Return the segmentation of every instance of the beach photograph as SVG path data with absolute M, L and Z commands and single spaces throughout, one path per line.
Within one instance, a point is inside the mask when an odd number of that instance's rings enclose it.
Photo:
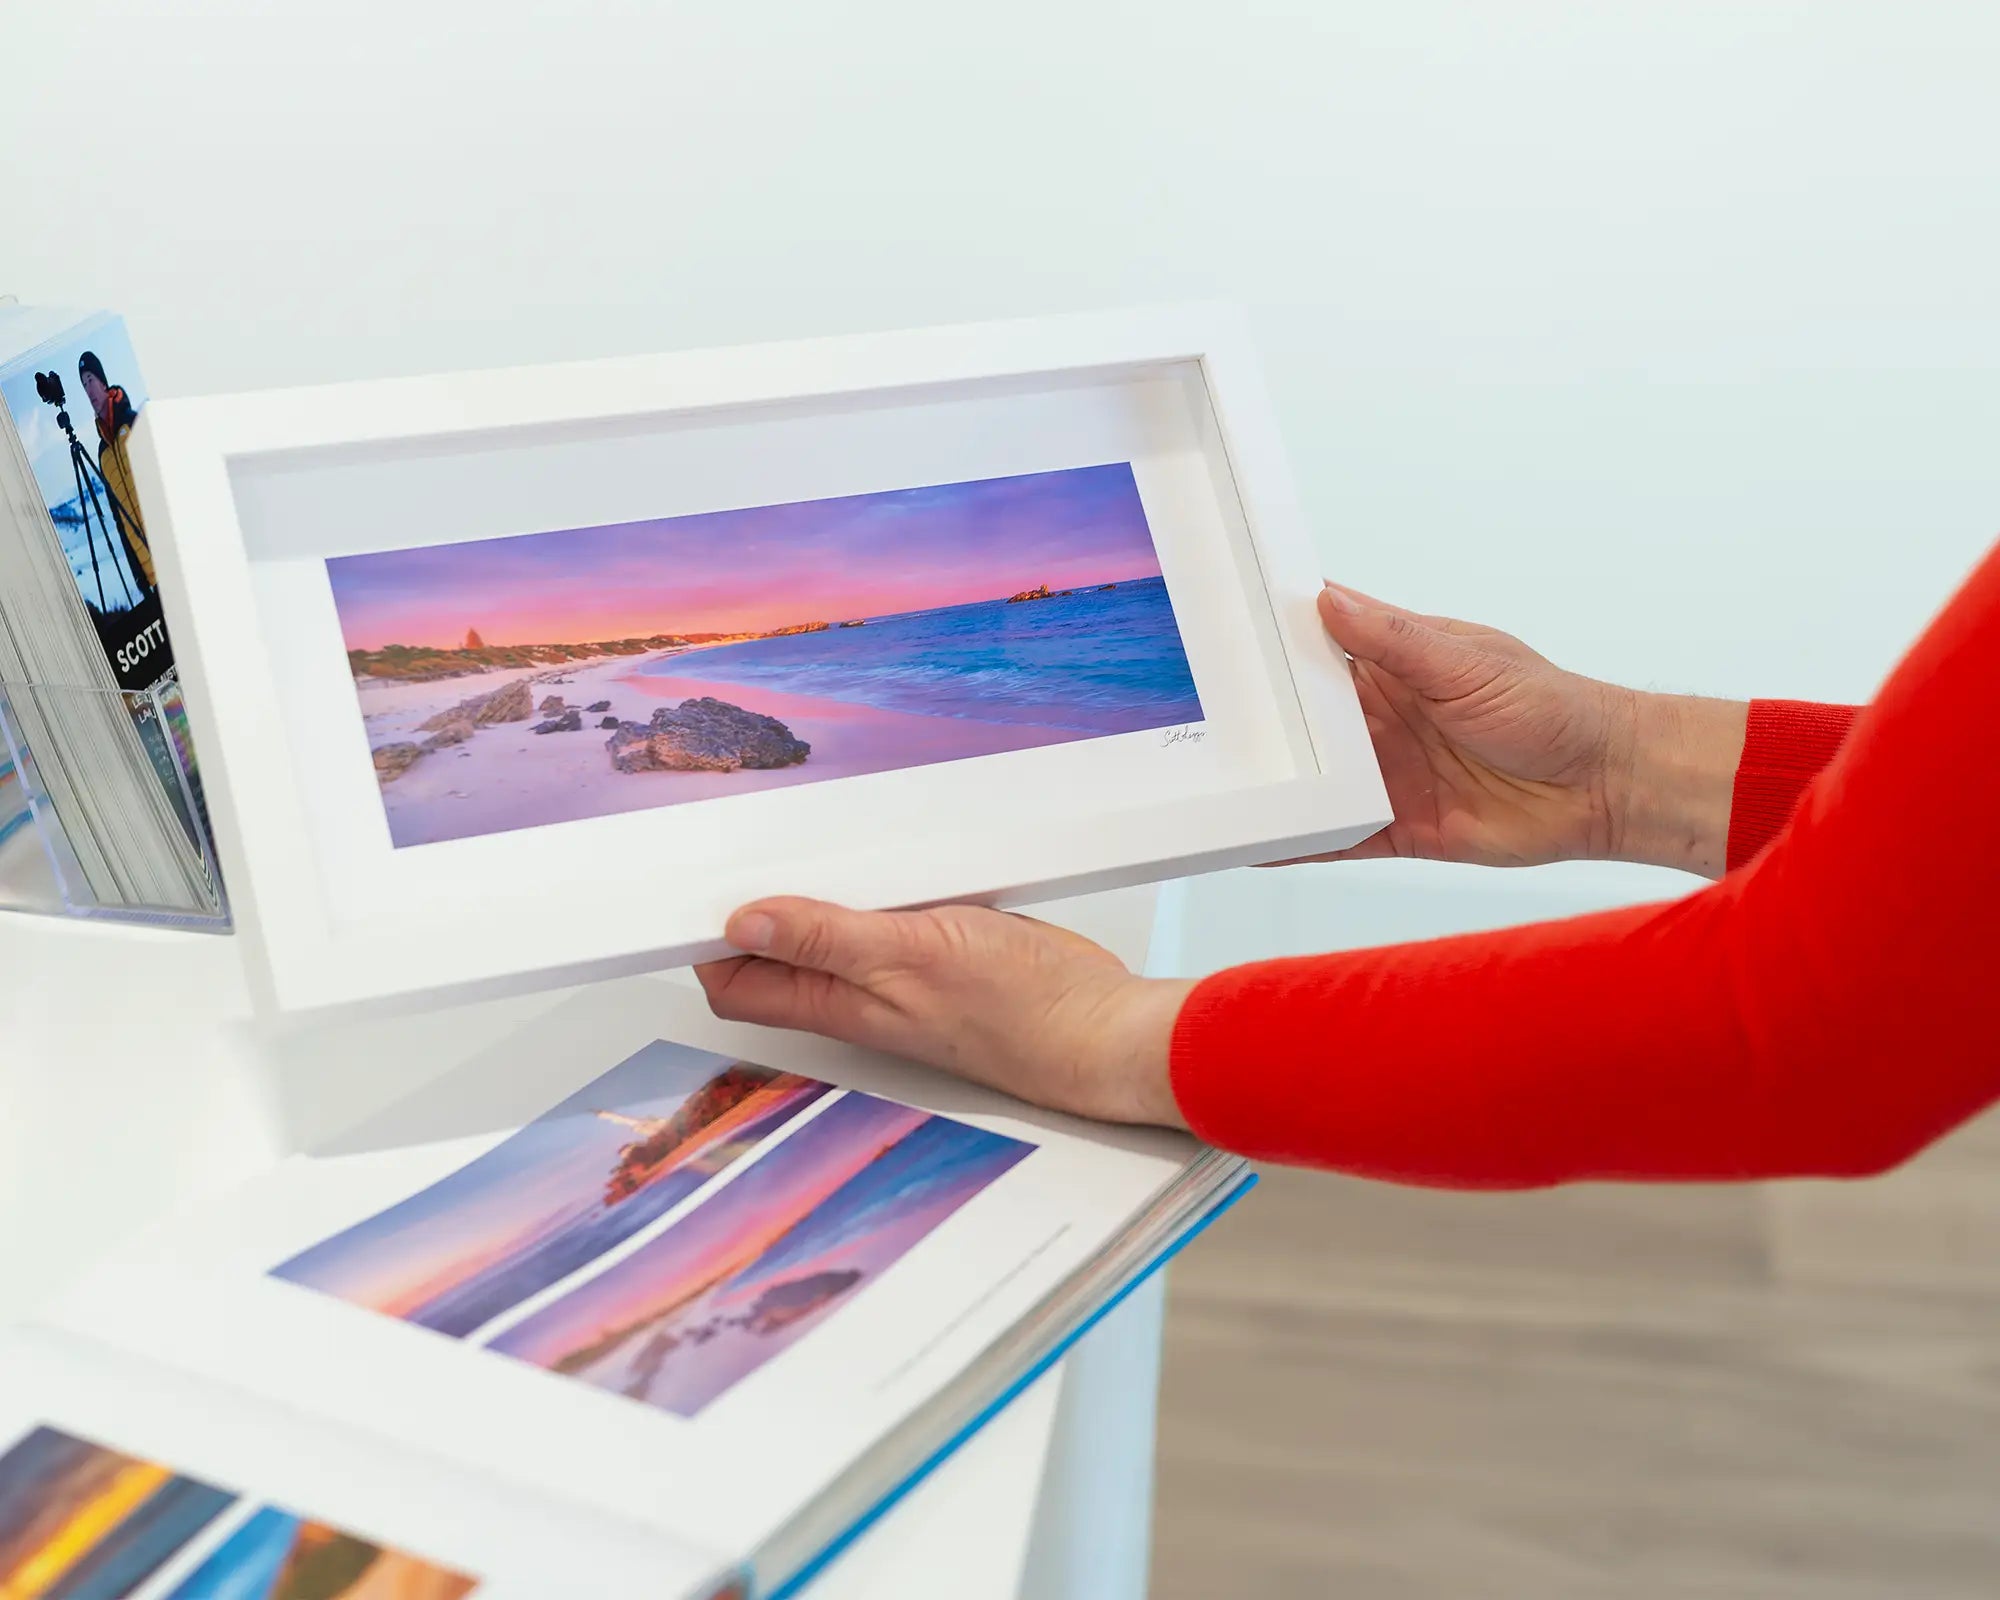
M 160 1466 L 46 1426 L 33 1429 L 0 1455 L 0 1595 L 9 1600 L 113 1600 L 129 1594 L 235 1502 L 235 1495 Z
M 404 1552 L 389 1549 L 333 1527 L 272 1507 L 260 1507 L 181 1583 L 173 1588 L 167 1600 L 461 1600 L 477 1588 L 477 1580 Z
M 1130 464 L 1114 464 L 331 558 L 326 569 L 392 843 L 398 848 L 1199 722 L 1203 712 Z
M 829 1086 L 815 1080 L 660 1041 L 644 1048 L 474 1160 L 413 1195 L 299 1253 L 270 1271 L 273 1276 L 452 1337 L 464 1337 L 643 1230 L 824 1094 Z
M 684 1417 L 694 1415 L 855 1298 L 910 1249 L 1034 1149 L 1024 1142 L 865 1094 L 850 1092 L 777 1144 L 712 1197 L 610 1268 L 501 1334 L 488 1348 Z

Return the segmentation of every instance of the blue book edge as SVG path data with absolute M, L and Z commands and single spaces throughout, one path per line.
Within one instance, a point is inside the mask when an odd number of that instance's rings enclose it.
M 1240 1200 L 1258 1182 L 1256 1172 L 1248 1172 L 1068 1335 L 1016 1379 L 971 1420 L 868 1509 L 849 1528 L 766 1596 L 764 1600 L 791 1600 L 925 1478 L 1064 1357 L 1088 1333 Z

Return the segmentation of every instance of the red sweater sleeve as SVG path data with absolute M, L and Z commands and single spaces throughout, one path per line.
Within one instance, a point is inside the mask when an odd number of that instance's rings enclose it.
M 1492 933 L 1240 967 L 1202 981 L 1185 1004 L 1172 1041 L 1174 1093 L 1198 1135 L 1253 1156 L 1438 1187 L 1529 1187 L 1579 1179 L 1702 1180 L 1873 1173 L 1898 1162 L 2000 1096 L 1999 841 L 2000 748 L 1987 714 L 2000 671 L 2000 548 L 1996 548 L 1849 729 L 1841 722 L 1768 705 L 1746 748 L 1741 848 L 1749 863 L 1686 899 Z M 1804 771 L 1837 744 L 1839 754 L 1810 782 Z
M 1830 763 L 1849 732 L 1859 708 L 1791 701 L 1761 700 L 1750 703 L 1744 750 L 1735 776 L 1725 862 L 1731 870 L 1753 859 L 1784 827 L 1811 780 Z

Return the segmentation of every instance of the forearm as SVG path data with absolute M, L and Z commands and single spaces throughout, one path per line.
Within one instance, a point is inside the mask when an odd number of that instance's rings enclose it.
M 1612 757 L 1623 775 L 1613 787 L 1610 858 L 1673 868 L 1716 879 L 1725 871 L 1735 778 L 1743 755 L 1749 706 L 1742 702 L 1635 692 L 1632 698 L 1628 747 Z
M 1264 963 L 1216 974 L 1188 996 L 1170 1043 L 1171 1081 L 1183 1119 L 1203 1140 L 1262 1159 L 1426 1187 L 1524 1189 L 1580 1181 L 1713 1181 L 1873 1175 L 1898 1163 L 1988 1103 L 2000 1087 L 1991 1008 L 1977 1021 L 1983 962 L 1941 947 L 1940 930 L 1913 934 L 1907 906 L 1883 905 L 1877 924 L 1849 919 L 1836 874 L 1802 866 L 1785 852 L 1680 901 L 1414 945 Z
M 1625 747 L 1612 754 L 1610 858 L 1677 868 L 1713 879 L 1752 858 L 1782 828 L 1809 782 L 1835 758 L 1858 712 L 1857 707 L 1781 700 L 1740 701 L 1633 693 Z
M 1770 1154 L 1759 1134 L 1769 1121 L 1751 1102 L 1770 1084 L 1745 1067 L 1742 1030 L 1728 1007 L 1728 962 L 1703 895 L 1674 906 L 1630 908 L 1554 923 L 1411 945 L 1257 964 L 1217 974 L 1189 997 L 1172 1042 L 1173 1082 L 1183 1114 L 1201 1138 L 1259 1158 L 1409 1184 L 1458 1188 L 1529 1188 L 1582 1179 L 1730 1179 L 1758 1175 Z
M 1812 784 L 1794 783 L 1780 832 L 1723 880 L 1677 902 L 1434 942 L 1247 966 L 1206 979 L 1185 1002 L 1171 1043 L 1172 1081 L 1182 1113 L 1200 1137 L 1256 1156 L 1426 1185 L 1507 1188 L 1585 1179 L 1713 1179 L 1870 1173 L 1894 1164 L 1990 1103 L 2000 1091 L 2000 1009 L 1992 984 L 1992 907 L 2000 897 L 2000 866 L 1978 798 L 2000 790 L 2000 744 L 1977 736 L 2000 665 L 2000 550 L 1995 553 L 1892 677 L 1850 738 L 1837 711 L 1757 703 L 1774 727 L 1758 765 L 1795 775 L 1838 746 L 1839 759 Z

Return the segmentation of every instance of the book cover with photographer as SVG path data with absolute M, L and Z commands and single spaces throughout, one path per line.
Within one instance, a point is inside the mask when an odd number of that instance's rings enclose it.
M 146 389 L 123 321 L 111 316 L 90 323 L 31 353 L 32 359 L 0 377 L 0 389 L 78 589 L 121 689 L 149 689 L 172 670 L 173 663 L 142 511 L 130 469 L 126 443 L 146 401 Z
M 219 884 L 208 852 L 206 816 L 162 606 L 152 542 L 131 467 L 131 439 L 149 398 L 125 325 L 116 315 L 23 306 L 0 302 L 0 742 L 17 773 L 21 800 L 34 823 L 16 831 L 36 836 L 56 880 L 53 894 L 40 873 L 15 874 L 0 860 L 0 905 L 213 920 L 221 916 Z

